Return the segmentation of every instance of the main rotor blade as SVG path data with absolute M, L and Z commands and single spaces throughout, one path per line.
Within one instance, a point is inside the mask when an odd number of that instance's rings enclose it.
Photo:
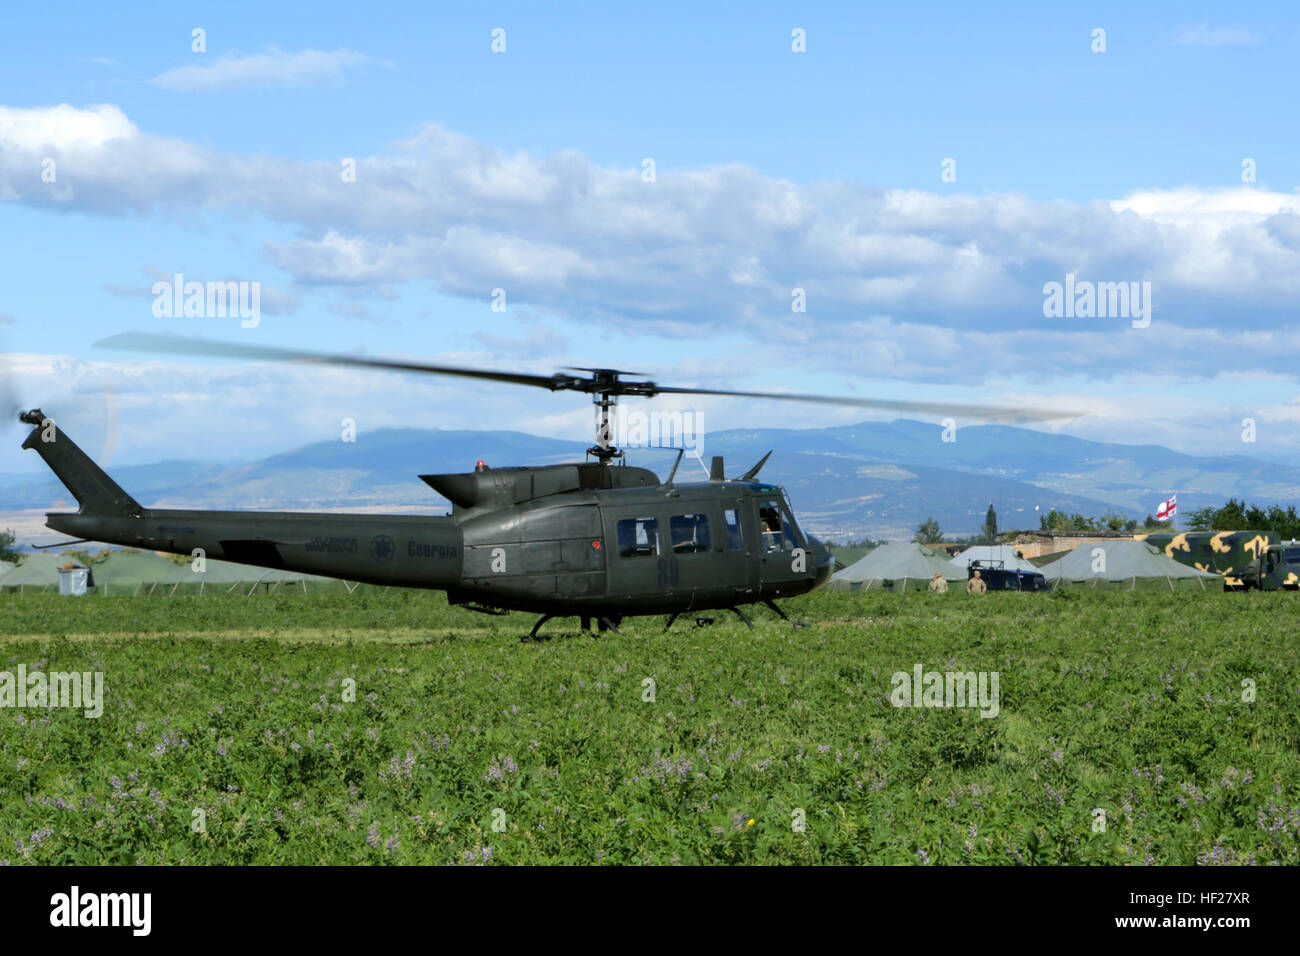
M 941 415 L 961 414 L 968 417 L 1009 422 L 1041 421 L 1077 417 L 1087 413 L 1057 409 L 1042 409 L 1029 407 L 1015 408 L 953 402 L 899 400 L 799 394 L 668 387 L 654 385 L 655 393 L 693 394 L 806 402 Z
M 637 382 L 619 381 L 618 376 L 626 373 L 608 369 L 576 369 L 594 372 L 591 378 L 559 374 L 547 376 L 355 356 L 327 354 L 272 346 L 249 345 L 160 334 L 124 333 L 96 342 L 96 346 L 112 349 L 270 361 L 295 361 L 340 366 L 456 376 L 544 388 L 550 391 L 572 390 L 596 395 L 653 397 L 660 394 L 704 395 L 793 401 L 939 415 L 958 415 L 1001 422 L 1027 422 L 1078 417 L 1084 412 L 1026 407 L 1014 408 L 952 402 L 903 400 L 661 386 L 651 381 Z
M 490 380 L 544 388 L 553 391 L 571 386 L 569 376 L 545 376 L 450 366 L 443 366 L 405 361 L 319 353 L 272 346 L 261 346 L 203 340 L 171 335 L 139 333 L 123 333 L 98 341 L 94 346 L 121 350 L 272 361 L 296 361 L 350 367 L 359 367 L 447 375 Z

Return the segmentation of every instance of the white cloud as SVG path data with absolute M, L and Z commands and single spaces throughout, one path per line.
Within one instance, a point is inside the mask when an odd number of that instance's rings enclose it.
M 571 319 L 700 337 L 741 334 L 790 344 L 807 369 L 869 369 L 876 376 L 983 383 L 1008 374 L 1114 376 L 1155 368 L 1170 376 L 1214 376 L 1224 368 L 1269 371 L 1300 359 L 1295 306 L 1300 290 L 1300 196 L 1252 188 L 1145 190 L 1112 201 L 1038 202 L 1016 194 L 954 195 L 869 188 L 846 182 L 793 183 L 738 164 L 659 174 L 658 183 L 643 183 L 639 168 L 598 167 L 577 153 L 510 155 L 433 125 L 381 155 L 358 158 L 356 182 L 343 182 L 337 160 L 313 162 L 218 152 L 139 131 L 116 107 L 65 107 L 0 112 L 0 197 L 32 205 L 110 214 L 238 210 L 295 226 L 299 235 L 264 247 L 269 261 L 301 281 L 383 296 L 392 284 L 429 279 L 442 291 L 487 301 L 493 288 L 505 288 L 511 308 L 539 306 Z M 1093 281 L 1151 281 L 1155 312 L 1150 330 L 1133 330 L 1127 320 L 1045 320 L 1042 287 L 1070 272 Z M 60 159 L 58 184 L 44 184 L 33 172 L 48 151 Z M 808 312 L 791 313 L 791 289 L 806 289 Z
M 225 55 L 208 62 L 170 69 L 151 79 L 153 84 L 162 88 L 182 92 L 212 92 L 240 88 L 299 87 L 341 82 L 346 69 L 370 62 L 369 58 L 357 52 L 345 49 L 326 51 L 310 49 L 292 52 L 272 48 L 268 52 L 243 56 Z
M 97 105 L 79 109 L 65 103 L 54 107 L 25 109 L 0 106 L 0 148 L 6 150 L 31 151 L 51 148 L 61 150 L 87 150 L 102 147 L 111 141 L 135 138 L 140 131 L 116 105 Z
M 1285 212 L 1300 212 L 1300 195 L 1280 193 L 1244 186 L 1208 190 L 1195 188 L 1138 190 L 1121 199 L 1110 202 L 1111 208 L 1117 211 L 1131 210 L 1146 220 L 1184 227 L 1196 227 L 1214 235 L 1231 226 L 1257 223 L 1266 217 Z

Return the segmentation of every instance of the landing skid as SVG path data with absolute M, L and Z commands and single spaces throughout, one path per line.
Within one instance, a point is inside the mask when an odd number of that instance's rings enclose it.
M 752 620 L 734 606 L 723 609 L 735 613 L 752 631 L 753 627 Z M 695 621 L 697 627 L 703 627 L 714 624 L 714 619 L 711 617 L 698 617 Z M 670 614 L 665 627 L 665 633 L 669 630 L 680 615 L 680 612 Z
M 773 600 L 767 599 L 763 603 L 773 611 L 783 620 L 792 624 L 793 627 L 800 628 L 810 626 L 805 622 L 799 622 L 791 619 L 786 614 Z
M 549 621 L 558 617 L 575 616 L 549 613 L 543 615 L 534 625 L 530 632 L 522 641 L 536 641 L 548 638 L 539 635 L 540 628 Z M 594 618 L 597 624 L 599 632 L 612 631 L 617 634 L 622 634 L 617 625 L 622 622 L 621 616 L 609 617 L 599 616 Z M 580 627 L 583 632 L 591 632 L 592 616 L 579 616 L 581 622 Z
M 767 599 L 762 602 L 782 619 L 796 628 L 808 627 L 807 623 L 791 619 L 774 601 Z M 737 615 L 749 630 L 753 630 L 753 621 L 736 606 L 732 606 L 725 609 Z M 669 630 L 680 615 L 680 611 L 669 615 L 664 631 Z M 701 619 L 697 619 L 698 626 Z

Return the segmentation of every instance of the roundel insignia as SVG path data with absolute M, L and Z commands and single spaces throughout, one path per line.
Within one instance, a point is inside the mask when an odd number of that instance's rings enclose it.
M 385 561 L 393 557 L 396 551 L 395 545 L 393 541 L 389 536 L 380 534 L 374 537 L 371 542 L 370 547 L 370 552 L 373 558 L 378 561 Z

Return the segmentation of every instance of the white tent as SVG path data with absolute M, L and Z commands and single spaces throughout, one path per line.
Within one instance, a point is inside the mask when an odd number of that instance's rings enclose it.
M 983 566 L 997 566 L 999 562 L 1004 569 L 1017 571 L 1038 572 L 1038 568 L 1025 558 L 1011 545 L 980 545 L 970 547 L 951 559 L 951 564 L 964 573 L 970 564 L 977 561 Z

